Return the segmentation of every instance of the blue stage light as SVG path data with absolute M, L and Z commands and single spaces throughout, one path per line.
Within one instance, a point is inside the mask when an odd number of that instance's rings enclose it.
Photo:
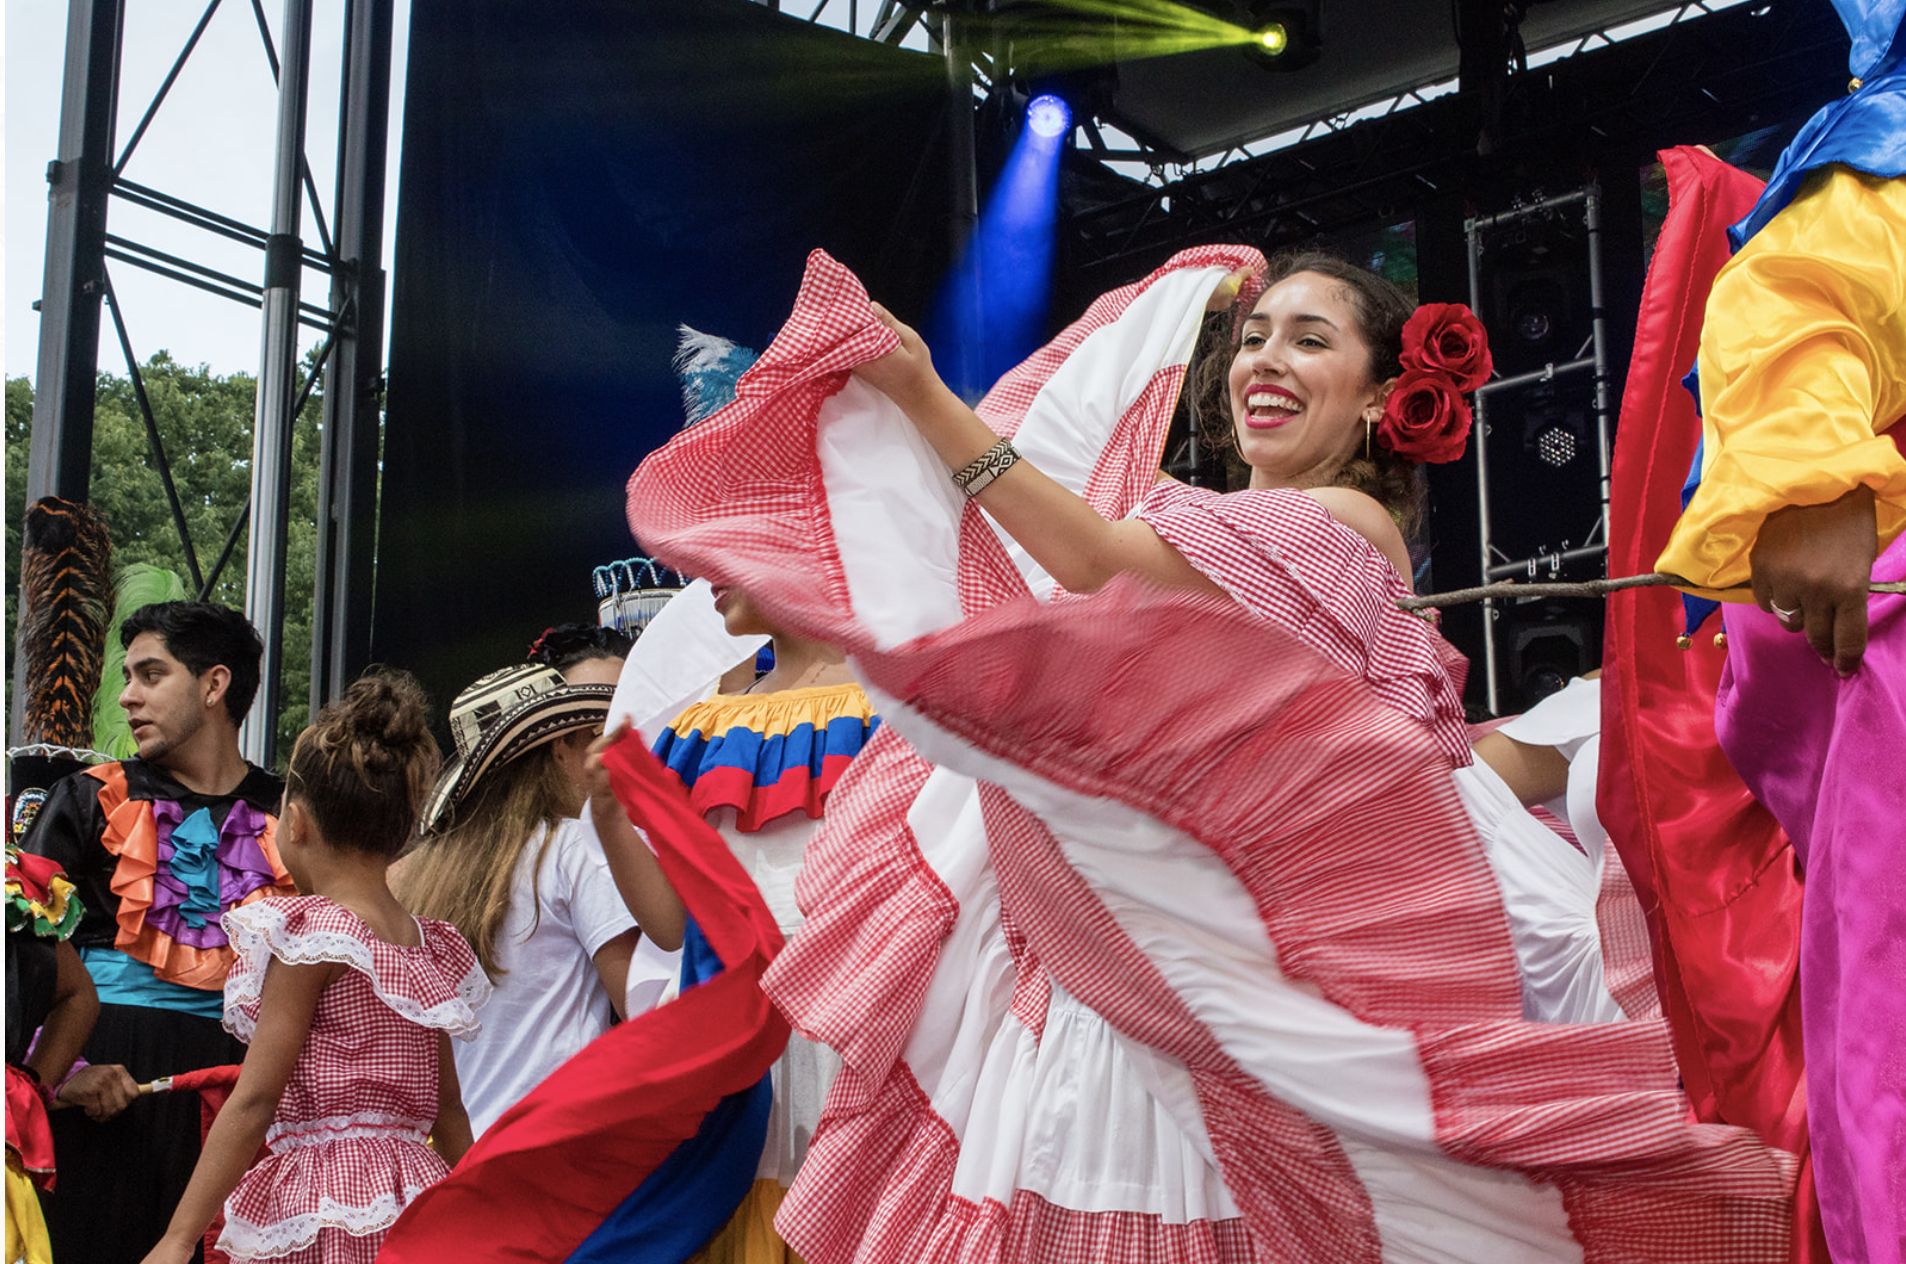
M 1055 95 L 1046 94 L 1033 98 L 1027 109 L 1027 124 L 1034 133 L 1047 138 L 1056 138 L 1065 134 L 1071 124 L 1071 111 L 1063 99 Z
M 1030 104 L 1027 119 L 989 195 L 970 239 L 939 293 L 929 325 L 928 340 L 946 382 L 965 399 L 974 400 L 1046 340 L 1059 209 L 1059 178 L 1065 130 L 1070 126 L 1070 110 L 1058 96 L 1041 95 Z

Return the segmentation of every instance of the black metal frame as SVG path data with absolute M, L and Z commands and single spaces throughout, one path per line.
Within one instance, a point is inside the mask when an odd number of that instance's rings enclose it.
M 1615 142 L 1640 153 L 1695 137 L 1717 138 L 1752 117 L 1780 118 L 1816 98 L 1796 94 L 1796 86 L 1844 74 L 1845 35 L 1806 0 L 1773 0 L 1714 13 L 1507 79 L 1497 104 L 1482 83 L 1264 155 L 1238 159 L 1067 218 L 1067 256 L 1089 290 L 1107 278 L 1115 284 L 1183 247 L 1219 239 L 1259 241 L 1274 246 L 1374 223 L 1410 219 L 1409 207 L 1528 155 L 1581 156 Z M 1493 123 L 1494 160 L 1486 162 L 1475 153 L 1478 134 Z
M 281 196 L 272 232 L 125 178 L 122 174 L 223 1 L 209 1 L 124 146 L 113 154 L 126 0 L 70 0 L 59 156 L 49 167 L 50 213 L 27 497 L 88 499 L 102 302 L 106 302 L 147 434 L 149 459 L 162 480 L 196 593 L 208 598 L 247 526 L 263 521 L 266 540 L 254 539 L 247 607 L 267 639 L 264 684 L 245 743 L 248 757 L 272 763 L 280 661 L 284 520 L 292 423 L 325 372 L 312 699 L 314 711 L 368 663 L 380 400 L 384 278 L 381 261 L 393 14 L 391 0 L 347 0 L 334 240 L 303 149 L 303 49 L 292 67 L 282 65 L 261 0 L 249 0 L 265 56 L 281 92 L 281 117 L 295 112 L 295 141 L 287 148 L 282 125 L 279 159 L 286 171 Z M 178 498 L 163 440 L 107 268 L 108 259 L 265 311 L 270 326 L 274 291 L 285 295 L 261 370 L 253 471 L 269 467 L 278 488 L 253 487 L 210 571 L 203 572 Z M 115 198 L 266 254 L 262 283 L 248 280 L 107 231 L 110 201 Z M 294 326 L 321 330 L 326 336 L 317 366 L 297 382 Z M 308 268 L 330 277 L 329 305 L 297 301 L 297 276 Z M 308 204 L 320 249 L 312 250 L 297 239 L 297 209 Z M 309 0 L 286 0 L 287 31 L 309 15 Z M 15 724 L 24 691 L 15 689 Z

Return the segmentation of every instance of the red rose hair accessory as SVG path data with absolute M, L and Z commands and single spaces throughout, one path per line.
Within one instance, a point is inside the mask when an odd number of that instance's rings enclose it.
M 1453 461 L 1462 455 L 1473 418 L 1465 395 L 1487 382 L 1493 367 L 1485 329 L 1470 310 L 1462 304 L 1427 304 L 1420 306 L 1403 327 L 1402 373 L 1387 399 L 1375 435 L 1391 451 L 1412 461 L 1438 463 Z

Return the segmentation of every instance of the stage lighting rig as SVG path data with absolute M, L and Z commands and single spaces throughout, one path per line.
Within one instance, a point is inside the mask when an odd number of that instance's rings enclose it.
M 1072 112 L 1063 97 L 1050 93 L 1043 93 L 1031 99 L 1026 112 L 1026 124 L 1034 134 L 1050 139 L 1062 137 L 1071 128 Z
M 1320 14 L 1321 0 L 1303 0 L 1297 3 L 1278 3 L 1265 0 L 1199 0 L 1188 6 L 1220 18 L 1247 33 L 1249 38 L 1240 44 L 1245 55 L 1263 68 L 1284 72 L 1300 69 L 1318 60 L 1322 45 Z
M 1320 55 L 1322 45 L 1317 4 L 1269 6 L 1255 3 L 1247 3 L 1236 6 L 1243 11 L 1241 25 L 1254 34 L 1252 42 L 1244 46 L 1245 54 L 1262 67 L 1281 72 L 1298 70 L 1315 62 Z

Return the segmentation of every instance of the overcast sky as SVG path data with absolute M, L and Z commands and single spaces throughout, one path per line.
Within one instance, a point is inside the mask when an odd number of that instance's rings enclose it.
M 251 6 L 245 0 L 224 0 L 125 170 L 125 178 L 269 231 L 277 97 Z M 5 375 L 34 376 L 40 321 L 32 306 L 42 287 L 47 211 L 45 169 L 57 153 L 67 14 L 66 0 L 5 0 Z M 262 335 L 258 310 L 145 272 L 128 264 L 108 261 L 109 274 L 122 305 L 134 353 L 142 362 L 162 348 L 183 364 L 208 363 L 216 372 L 257 371 Z M 205 0 L 128 4 L 115 155 L 122 150 L 205 8 Z M 306 150 L 329 228 L 332 209 L 343 4 L 320 1 L 315 8 Z M 257 283 L 262 279 L 263 253 L 113 199 L 109 213 L 109 232 Z M 389 267 L 397 194 L 397 157 L 410 0 L 397 0 L 384 266 Z M 108 316 L 102 313 L 100 368 L 123 375 L 126 366 Z M 327 302 L 328 278 L 307 270 L 302 283 L 305 301 Z M 274 43 L 281 45 L 282 0 L 265 0 Z M 307 202 L 299 230 L 308 247 L 317 248 L 318 239 Z M 315 345 L 320 335 L 304 329 L 303 346 Z

